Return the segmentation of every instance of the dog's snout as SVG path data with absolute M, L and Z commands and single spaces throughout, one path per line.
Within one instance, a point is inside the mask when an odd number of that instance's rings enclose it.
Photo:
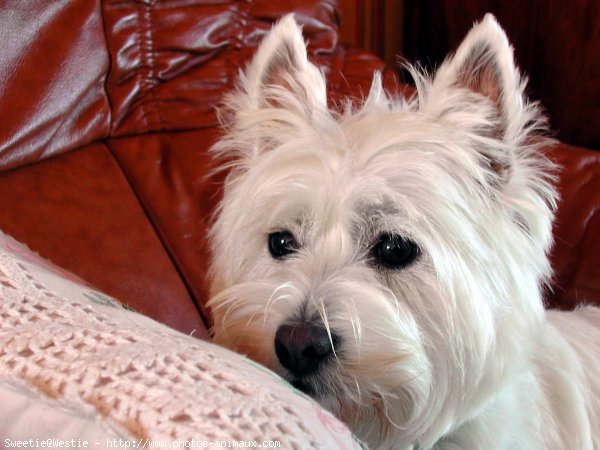
M 339 340 L 336 335 L 332 334 L 331 339 L 326 329 L 322 326 L 307 324 L 287 324 L 279 327 L 276 333 L 275 340 L 275 351 L 280 363 L 294 375 L 300 377 L 307 375 L 315 371 L 333 352 L 333 345 L 336 345 Z

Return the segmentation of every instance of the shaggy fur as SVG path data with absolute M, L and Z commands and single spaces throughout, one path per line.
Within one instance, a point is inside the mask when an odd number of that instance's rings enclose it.
M 241 75 L 237 91 L 226 97 L 226 133 L 213 150 L 229 162 L 224 197 L 212 230 L 212 306 L 215 341 L 247 355 L 290 380 L 291 374 L 279 363 L 273 347 L 277 327 L 295 318 L 323 323 L 329 332 L 342 337 L 332 360 L 304 380 L 315 398 L 347 423 L 373 449 L 600 449 L 600 310 L 588 306 L 571 313 L 543 311 L 542 290 L 552 274 L 547 255 L 552 242 L 552 221 L 557 199 L 552 165 L 540 152 L 545 122 L 537 107 L 523 97 L 525 83 L 514 64 L 512 48 L 491 14 L 472 29 L 455 54 L 431 77 L 412 68 L 418 92 L 412 99 L 393 98 L 384 92 L 379 74 L 375 74 L 368 97 L 357 107 L 350 102 L 334 111 L 327 108 L 325 77 L 307 58 L 305 42 L 292 16 L 284 17 L 264 40 L 251 64 Z M 374 265 L 370 252 L 381 233 L 393 233 L 418 243 L 420 256 L 401 270 Z M 298 252 L 283 260 L 274 260 L 267 248 L 268 235 L 279 230 L 289 230 L 298 243 Z

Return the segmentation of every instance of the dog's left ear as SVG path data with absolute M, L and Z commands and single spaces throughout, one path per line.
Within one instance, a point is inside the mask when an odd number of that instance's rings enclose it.
M 506 35 L 492 14 L 487 14 L 482 21 L 474 26 L 463 41 L 454 55 L 443 63 L 436 73 L 428 96 L 423 106 L 430 111 L 450 121 L 459 128 L 471 127 L 470 131 L 475 135 L 479 134 L 484 139 L 488 138 L 504 143 L 511 149 L 523 143 L 538 115 L 536 107 L 528 104 L 523 94 L 525 82 L 521 78 L 514 61 L 513 52 Z M 514 157 L 509 150 L 508 155 L 495 152 L 488 155 L 491 169 L 501 175 L 508 173 Z

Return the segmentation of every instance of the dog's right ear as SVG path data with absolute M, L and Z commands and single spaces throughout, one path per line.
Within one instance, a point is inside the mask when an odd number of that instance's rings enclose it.
M 240 76 L 240 94 L 246 96 L 246 108 L 253 110 L 267 109 L 271 108 L 291 110 L 303 115 L 308 119 L 313 112 L 326 108 L 326 91 L 325 80 L 319 69 L 308 61 L 306 47 L 300 27 L 295 20 L 293 14 L 288 14 L 277 23 L 260 45 L 258 51 L 245 71 Z
M 327 111 L 326 82 L 323 75 L 317 67 L 308 61 L 307 52 L 300 26 L 296 22 L 291 13 L 280 20 L 263 40 L 251 62 L 244 71 L 240 73 L 237 89 L 225 98 L 225 108 L 220 111 L 220 119 L 228 133 L 212 148 L 214 152 L 231 160 L 232 155 L 238 162 L 248 161 L 248 157 L 256 156 L 287 141 L 294 135 L 303 136 L 307 129 L 318 123 Z

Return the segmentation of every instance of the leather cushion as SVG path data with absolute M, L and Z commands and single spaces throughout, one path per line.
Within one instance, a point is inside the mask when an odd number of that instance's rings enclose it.
M 218 131 L 213 128 L 209 129 L 175 133 L 158 133 L 110 140 L 108 144 L 130 182 L 154 227 L 170 254 L 198 307 L 203 309 L 205 317 L 210 317 L 205 307 L 208 296 L 206 274 L 208 269 L 209 249 L 207 239 L 207 232 L 213 212 L 220 198 L 221 180 L 224 174 L 209 175 L 212 159 L 207 151 L 217 137 Z
M 581 303 L 592 303 L 600 305 L 600 153 L 582 148 L 564 144 L 560 144 L 548 151 L 548 156 L 560 166 L 559 176 L 561 181 L 558 186 L 561 197 L 554 228 L 555 244 L 552 252 L 551 259 L 555 274 L 552 290 L 548 297 L 548 307 L 570 309 Z
M 116 162 L 106 147 L 101 144 L 93 144 L 78 151 L 72 152 L 29 166 L 0 174 L 0 229 L 59 266 L 66 268 L 101 290 L 127 304 L 140 312 L 188 334 L 196 330 L 195 336 L 207 337 L 206 329 L 172 262 L 162 246 Z
M 111 136 L 120 136 L 144 133 L 151 131 L 184 130 L 217 125 L 213 107 L 220 103 L 223 93 L 232 88 L 239 72 L 255 51 L 257 45 L 279 17 L 293 10 L 298 21 L 303 24 L 311 55 L 328 55 L 337 45 L 337 14 L 334 1 L 310 0 L 290 0 L 283 2 L 259 0 L 249 2 L 231 1 L 207 2 L 203 0 L 191 0 L 184 2 L 173 2 L 106 0 L 103 4 L 107 43 L 111 56 L 111 71 L 106 84 L 112 107 L 113 118 Z
M 107 136 L 109 131 L 110 111 L 104 88 L 105 77 L 108 70 L 109 59 L 104 42 L 104 33 L 99 0 L 74 1 L 70 0 L 54 0 L 50 2 L 41 2 L 37 0 L 4 0 L 0 7 L 0 107 L 2 116 L 0 120 L 0 171 L 68 151 Z

